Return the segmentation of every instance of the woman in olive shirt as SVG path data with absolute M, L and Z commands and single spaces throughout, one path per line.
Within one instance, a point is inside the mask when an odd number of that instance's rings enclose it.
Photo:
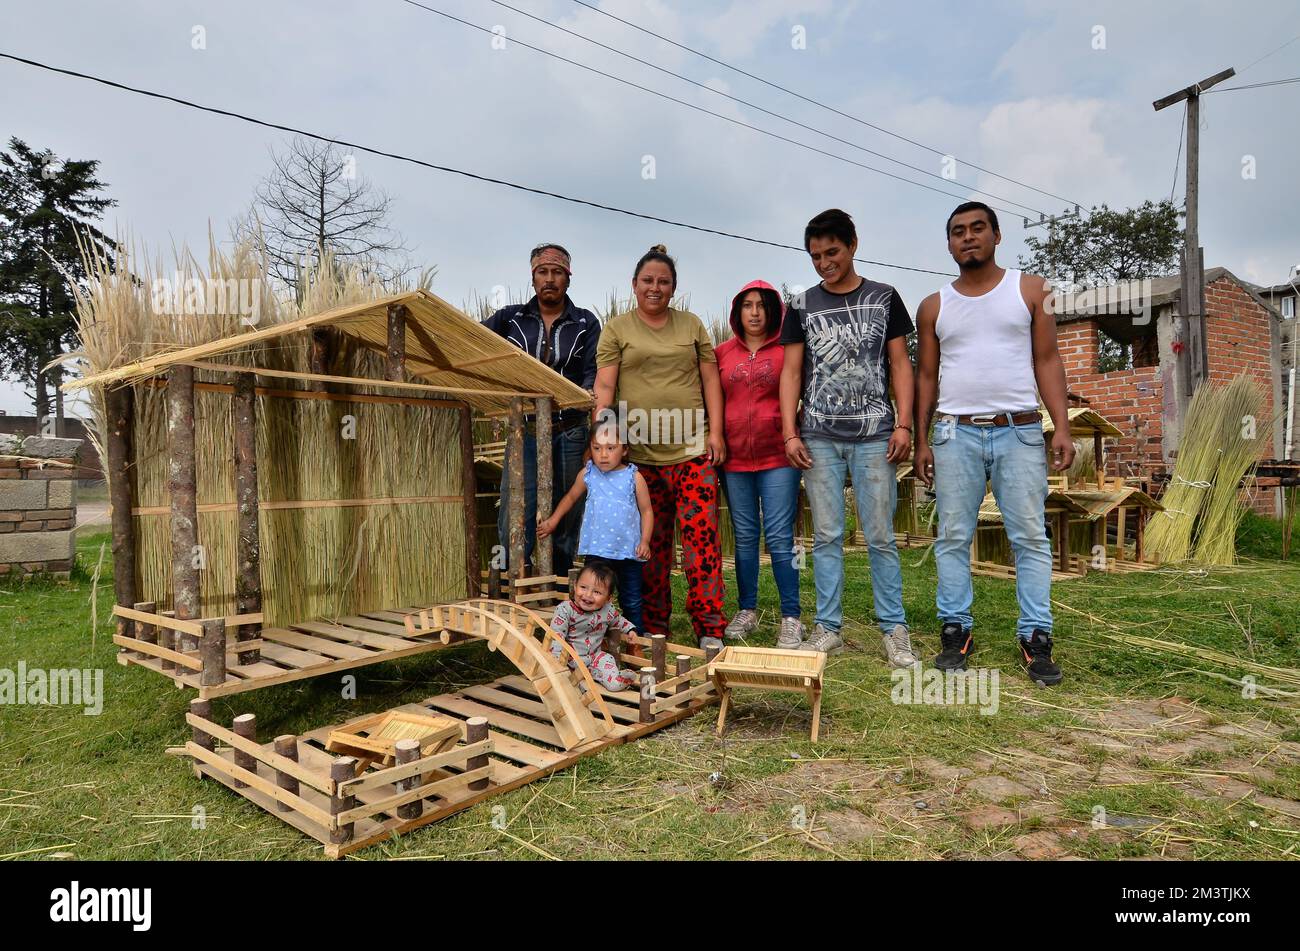
M 681 530 L 683 565 L 688 584 L 687 608 L 700 647 L 721 647 L 725 624 L 717 507 L 719 479 L 716 467 L 724 462 L 723 403 L 719 373 L 710 337 L 697 315 L 669 307 L 677 282 L 675 263 L 660 244 L 641 257 L 632 278 L 637 307 L 607 321 L 597 349 L 596 416 L 616 414 L 635 464 L 648 484 L 655 517 L 650 559 L 644 568 L 643 615 L 647 634 L 669 634 L 674 528 Z

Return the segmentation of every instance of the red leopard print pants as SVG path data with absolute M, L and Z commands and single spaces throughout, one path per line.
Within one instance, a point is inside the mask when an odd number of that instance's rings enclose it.
M 706 636 L 722 637 L 727 620 L 723 613 L 724 592 L 718 526 L 718 472 L 705 455 L 676 464 L 664 466 L 639 465 L 638 469 L 645 479 L 649 490 L 655 521 L 651 544 L 651 557 L 643 571 L 643 616 L 647 635 L 668 634 L 672 610 L 671 571 L 673 565 L 675 528 L 681 532 L 683 567 L 688 583 L 687 608 L 697 640 Z

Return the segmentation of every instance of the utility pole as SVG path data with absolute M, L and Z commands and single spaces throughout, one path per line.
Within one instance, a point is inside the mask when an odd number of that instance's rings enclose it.
M 1058 221 L 1074 219 L 1078 218 L 1080 214 L 1080 207 L 1076 204 L 1072 212 L 1067 210 L 1060 215 L 1053 215 L 1049 217 L 1040 212 L 1039 221 L 1031 223 L 1027 217 L 1022 218 L 1023 226 L 1026 230 L 1037 227 L 1047 227 L 1049 231 L 1049 241 L 1048 245 L 1051 274 L 1051 278 L 1054 283 L 1059 283 L 1057 274 L 1056 259 L 1055 229 Z
M 1198 229 L 1200 94 L 1236 74 L 1232 67 L 1199 82 L 1155 101 L 1153 105 L 1156 112 L 1185 100 L 1187 104 L 1187 131 L 1185 243 L 1182 258 L 1181 312 L 1187 328 L 1186 357 L 1179 361 L 1180 392 L 1177 397 L 1181 412 L 1194 389 L 1206 380 L 1208 353 L 1205 329 L 1205 305 L 1203 271 L 1203 251 L 1199 243 Z

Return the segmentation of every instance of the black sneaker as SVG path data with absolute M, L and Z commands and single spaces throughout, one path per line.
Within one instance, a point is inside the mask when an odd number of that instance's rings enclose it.
M 934 661 L 935 667 L 942 670 L 966 670 L 967 661 L 974 648 L 971 631 L 954 622 L 943 624 L 940 635 L 942 648 Z
M 1035 629 L 1030 640 L 1018 638 L 1022 661 L 1025 665 L 1030 679 L 1040 686 L 1056 685 L 1062 681 L 1063 675 L 1059 667 L 1052 659 L 1052 638 L 1050 634 L 1040 629 Z

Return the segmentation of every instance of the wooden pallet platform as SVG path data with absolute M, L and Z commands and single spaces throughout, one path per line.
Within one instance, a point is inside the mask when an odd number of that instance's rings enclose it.
M 200 682 L 200 653 L 198 648 L 165 647 L 128 636 L 114 635 L 114 642 L 123 648 L 117 655 L 118 664 L 141 666 L 169 678 L 179 688 L 195 688 L 200 699 L 210 699 L 314 677 L 333 674 L 368 665 L 429 652 L 469 640 L 468 635 L 454 634 L 446 640 L 426 635 L 412 637 L 402 623 L 407 614 L 399 611 L 378 611 L 331 620 L 310 621 L 279 628 L 264 628 L 260 633 L 260 658 L 256 663 L 240 664 L 239 642 L 232 641 L 227 644 L 225 683 L 204 686 Z
M 600 691 L 618 725 L 597 740 L 566 750 L 534 684 L 518 674 L 393 708 L 393 712 L 449 717 L 463 723 L 463 734 L 453 749 L 388 768 L 370 762 L 358 776 L 353 758 L 333 756 L 325 750 L 331 732 L 374 717 L 374 713 L 267 743 L 257 743 L 252 715 L 238 717 L 230 730 L 211 722 L 209 701 L 194 700 L 187 720 L 194 736 L 181 751 L 192 759 L 195 776 L 213 779 L 321 843 L 328 858 L 336 858 L 443 819 L 493 796 L 511 791 L 619 744 L 633 741 L 690 717 L 718 701 L 703 656 L 688 648 L 690 661 L 679 660 L 677 675 L 639 690 Z

